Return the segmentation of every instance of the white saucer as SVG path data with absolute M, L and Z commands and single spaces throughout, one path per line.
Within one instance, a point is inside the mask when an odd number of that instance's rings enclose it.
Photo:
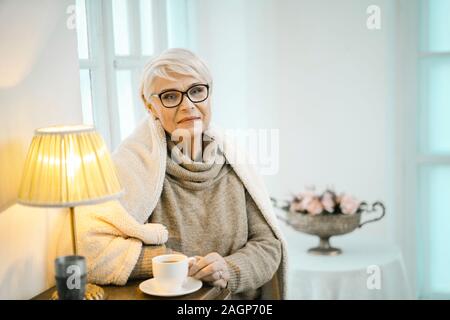
M 140 283 L 139 288 L 144 293 L 156 296 L 169 297 L 178 296 L 188 294 L 194 292 L 198 290 L 202 287 L 203 282 L 192 277 L 188 277 L 187 279 L 179 291 L 173 292 L 164 292 L 159 289 L 154 278 L 149 279 Z

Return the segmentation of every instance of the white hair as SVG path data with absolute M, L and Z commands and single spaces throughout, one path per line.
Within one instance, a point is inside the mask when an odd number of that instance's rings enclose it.
M 170 75 L 174 73 L 191 76 L 212 85 L 212 76 L 206 64 L 195 54 L 187 49 L 177 48 L 170 48 L 161 53 L 161 54 L 147 63 L 144 68 L 141 81 L 140 90 L 140 95 L 145 105 L 149 99 L 151 94 L 150 89 L 156 76 L 159 77 L 171 80 L 176 80 Z

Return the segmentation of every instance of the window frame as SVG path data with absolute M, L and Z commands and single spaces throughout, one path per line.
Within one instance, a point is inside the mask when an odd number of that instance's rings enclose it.
M 424 125 L 424 109 L 421 103 L 421 90 L 420 65 L 422 58 L 450 56 L 449 52 L 436 52 L 423 50 L 421 40 L 426 32 L 422 26 L 428 24 L 425 20 L 420 26 L 421 0 L 399 0 L 396 4 L 397 17 L 396 22 L 396 42 L 395 75 L 396 73 L 395 106 L 391 114 L 391 129 L 396 134 L 391 144 L 392 169 L 394 183 L 393 192 L 394 206 L 392 210 L 395 215 L 395 241 L 400 245 L 411 290 L 415 298 L 424 299 L 434 298 L 439 299 L 450 299 L 450 294 L 446 293 L 433 292 L 430 280 L 430 254 L 429 249 L 432 244 L 429 229 L 429 217 L 426 206 L 428 200 L 424 197 L 427 191 L 421 176 L 421 169 L 426 166 L 450 165 L 450 155 L 438 155 L 422 153 L 425 140 L 422 136 L 427 129 Z
M 416 127 L 416 150 L 414 158 L 414 171 L 416 180 L 414 193 L 418 200 L 416 212 L 417 222 L 417 235 L 416 239 L 417 251 L 417 271 L 418 297 L 428 299 L 446 299 L 450 298 L 450 293 L 444 292 L 435 292 L 431 286 L 430 267 L 430 249 L 432 245 L 432 240 L 429 232 L 430 226 L 428 215 L 425 213 L 428 211 L 430 200 L 428 196 L 427 182 L 424 171 L 434 167 L 444 166 L 450 168 L 450 154 L 434 154 L 428 150 L 427 145 L 428 140 L 426 135 L 429 131 L 428 122 L 426 120 L 428 116 L 427 109 L 429 107 L 423 104 L 422 99 L 424 94 L 423 89 L 425 79 L 419 77 L 417 86 L 419 94 L 417 106 Z M 422 69 L 422 63 L 427 59 L 442 58 L 450 60 L 450 51 L 434 51 L 424 50 L 423 42 L 428 32 L 429 23 L 428 22 L 428 1 L 419 0 L 417 6 L 423 13 L 419 21 L 419 33 L 417 62 L 419 73 Z
M 149 60 L 168 46 L 167 19 L 167 0 L 152 0 L 153 35 L 154 55 L 141 55 L 140 4 L 140 0 L 127 0 L 128 17 L 129 25 L 130 55 L 126 56 L 115 55 L 112 0 L 85 0 L 89 55 L 88 59 L 79 59 L 80 69 L 90 70 L 91 80 L 92 110 L 94 125 L 104 138 L 106 143 L 110 150 L 114 150 L 120 143 L 123 137 L 121 136 L 116 75 L 116 70 L 130 70 L 132 81 L 133 99 L 132 103 L 136 124 L 145 111 L 139 97 L 138 91 L 142 69 Z

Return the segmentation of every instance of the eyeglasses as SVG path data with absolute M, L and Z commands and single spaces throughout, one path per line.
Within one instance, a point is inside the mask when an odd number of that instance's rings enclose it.
M 153 94 L 150 96 L 158 96 L 163 106 L 167 108 L 174 108 L 180 105 L 183 99 L 183 96 L 186 95 L 191 102 L 196 103 L 203 102 L 208 98 L 209 94 L 209 84 L 197 84 L 189 88 L 185 91 L 173 90 L 167 90 L 162 92 L 158 94 Z

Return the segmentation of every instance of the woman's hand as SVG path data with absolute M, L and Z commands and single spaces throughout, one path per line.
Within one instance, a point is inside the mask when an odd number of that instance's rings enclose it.
M 213 251 L 204 257 L 196 256 L 196 263 L 190 263 L 189 276 L 192 276 L 197 279 L 211 283 L 215 286 L 226 288 L 230 278 L 230 274 L 228 270 L 228 266 L 224 258 L 219 254 Z

